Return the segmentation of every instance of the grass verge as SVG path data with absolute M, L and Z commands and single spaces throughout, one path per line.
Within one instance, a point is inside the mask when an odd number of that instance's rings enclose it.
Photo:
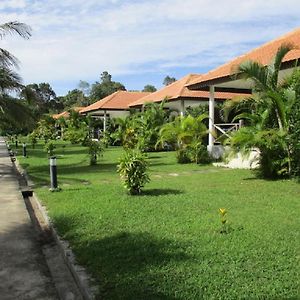
M 36 184 L 36 191 L 48 209 L 50 216 L 62 237 L 70 242 L 79 262 L 87 267 L 100 284 L 100 296 L 104 299 L 287 299 L 299 299 L 300 257 L 300 184 L 291 180 L 268 181 L 257 179 L 249 170 L 233 170 L 204 166 L 176 164 L 174 153 L 149 153 L 151 183 L 146 186 L 142 195 L 138 196 L 127 195 L 116 172 L 116 166 L 122 150 L 116 147 L 107 149 L 97 166 L 88 166 L 89 159 L 85 148 L 59 142 L 57 145 L 59 184 L 63 191 L 55 193 L 49 192 L 48 161 L 40 143 L 35 149 L 28 148 L 29 158 L 18 157 Z M 220 234 L 221 224 L 218 208 L 227 208 L 228 218 L 232 231 L 228 234 Z

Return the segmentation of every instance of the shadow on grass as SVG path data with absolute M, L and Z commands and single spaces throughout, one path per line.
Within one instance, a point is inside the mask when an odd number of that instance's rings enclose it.
M 166 163 L 158 161 L 151 162 L 151 160 L 149 164 L 150 167 L 163 166 L 170 165 L 168 166 L 173 165 L 175 165 L 175 162 L 174 164 L 170 163 Z
M 181 281 L 178 274 L 174 272 L 172 266 L 191 258 L 184 251 L 185 246 L 168 239 L 160 239 L 146 232 L 137 233 L 122 231 L 112 233 L 108 236 L 95 239 L 95 235 L 86 235 L 78 236 L 78 228 L 81 232 L 84 220 L 72 216 L 71 218 L 62 217 L 54 218 L 54 222 L 60 233 L 64 234 L 64 237 L 70 239 L 80 263 L 85 264 L 100 284 L 100 293 L 99 298 L 108 299 L 126 299 L 130 300 L 147 299 L 166 299 L 173 300 L 181 298 L 175 296 L 174 287 L 180 285 Z M 84 227 L 88 227 L 85 222 Z M 101 233 L 101 226 L 99 230 Z
M 171 195 L 177 195 L 185 193 L 181 190 L 173 189 L 149 189 L 147 190 L 143 190 L 141 194 L 138 196 L 154 196 Z
M 62 166 L 59 168 L 60 172 L 62 175 L 67 174 L 73 174 L 86 173 L 86 174 L 90 173 L 109 172 L 116 172 L 117 170 L 117 163 L 101 163 L 101 160 L 97 165 L 89 166 L 91 165 L 75 166 Z

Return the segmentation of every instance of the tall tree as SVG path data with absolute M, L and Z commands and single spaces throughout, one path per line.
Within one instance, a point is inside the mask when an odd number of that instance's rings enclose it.
M 32 108 L 36 116 L 38 117 L 45 113 L 57 111 L 63 109 L 63 105 L 60 101 L 60 98 L 56 98 L 56 94 L 49 83 L 41 83 L 37 84 L 30 84 L 25 86 L 22 90 L 20 94 L 22 98 L 28 102 Z
M 295 90 L 299 85 L 300 76 L 293 72 L 292 77 L 278 79 L 282 61 L 286 54 L 294 48 L 288 44 L 280 46 L 271 64 L 266 66 L 254 61 L 248 61 L 241 64 L 238 68 L 239 75 L 246 80 L 252 81 L 253 85 L 253 96 L 226 103 L 226 109 L 230 109 L 234 108 L 240 110 L 244 108 L 245 112 L 237 116 L 236 119 L 245 119 L 248 126 L 244 127 L 234 134 L 231 140 L 231 146 L 237 151 L 249 152 L 254 148 L 259 149 L 260 155 L 260 168 L 264 177 L 271 178 L 284 175 L 290 175 L 292 171 L 291 156 L 293 152 L 289 139 L 290 131 L 292 123 L 291 112 L 296 101 L 299 101 L 298 94 Z M 299 82 L 294 85 L 295 78 Z
M 89 105 L 89 98 L 84 95 L 83 91 L 77 89 L 73 89 L 75 90 L 68 91 L 67 95 L 59 97 L 59 102 L 61 102 L 63 104 L 64 108 L 71 108 L 77 106 L 84 106 Z
M 155 86 L 148 84 L 149 85 L 145 85 L 142 91 L 145 92 L 154 92 L 158 90 L 156 89 Z
M 21 81 L 21 77 L 13 70 L 18 68 L 19 62 L 17 58 L 7 50 L 0 48 L 0 128 L 6 128 L 6 130 L 10 125 L 12 129 L 18 127 L 21 123 L 24 128 L 26 123 L 32 121 L 30 113 L 24 106 L 22 102 L 15 100 L 8 96 L 8 93 L 13 90 L 19 90 L 22 86 Z M 16 35 L 21 37 L 27 40 L 31 35 L 31 30 L 29 26 L 23 23 L 15 21 L 6 23 L 0 25 L 0 40 L 4 39 L 8 35 Z
M 122 83 L 118 82 L 112 81 L 112 76 L 106 71 L 104 71 L 100 76 L 100 82 L 96 82 L 92 85 L 91 92 L 91 99 L 96 101 L 105 97 L 119 90 L 126 90 L 124 85 Z
M 90 95 L 91 89 L 90 84 L 86 81 L 80 80 L 78 86 L 79 90 L 83 92 L 81 93 L 85 94 L 83 95 L 87 97 Z
M 31 28 L 27 25 L 26 24 L 15 21 L 13 22 L 9 22 L 2 24 L 0 24 L 0 38 L 1 40 L 7 36 L 8 35 L 17 35 L 25 39 L 26 39 L 30 38 L 31 34 Z M 3 67 L 9 68 L 14 67 L 18 67 L 19 63 L 18 59 L 12 54 L 8 51 L 2 48 L 0 48 L 0 66 Z
M 177 80 L 176 79 L 175 77 L 171 77 L 168 75 L 164 78 L 163 83 L 165 86 L 169 85 Z

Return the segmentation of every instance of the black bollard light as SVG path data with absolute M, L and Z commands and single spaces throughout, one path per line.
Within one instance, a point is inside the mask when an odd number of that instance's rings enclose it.
M 18 140 L 16 140 L 15 143 L 15 147 L 18 148 Z
M 54 156 L 52 157 L 50 157 L 50 176 L 51 184 L 50 191 L 56 191 L 58 190 L 57 179 L 57 174 L 56 157 Z
M 23 143 L 23 157 L 27 157 L 27 154 L 26 143 Z

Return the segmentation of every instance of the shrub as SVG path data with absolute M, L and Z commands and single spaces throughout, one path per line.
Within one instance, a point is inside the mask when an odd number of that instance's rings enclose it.
M 176 151 L 176 158 L 178 163 L 182 164 L 191 163 L 190 154 L 188 148 L 181 148 Z
M 72 126 L 69 126 L 66 130 L 64 134 L 64 138 L 67 140 L 68 140 L 73 144 L 80 144 L 84 145 L 87 139 L 88 135 L 88 127 L 84 124 L 81 125 L 81 126 L 77 128 Z
M 118 167 L 118 172 L 120 175 L 124 186 L 131 195 L 141 194 L 141 189 L 146 183 L 150 181 L 147 171 L 148 166 L 145 155 L 141 151 L 134 149 L 136 150 L 130 150 L 126 151 L 124 155 L 120 160 Z
M 138 134 L 136 129 L 132 128 L 127 128 L 123 136 L 123 147 L 126 149 L 132 149 L 136 148 L 137 145 L 139 140 Z
M 32 133 L 28 135 L 28 138 L 31 144 L 33 149 L 34 149 L 36 144 L 37 144 L 37 134 L 34 130 Z
M 189 152 L 191 161 L 196 163 L 197 164 L 208 164 L 212 162 L 212 159 L 207 150 L 207 147 L 197 142 L 198 143 L 193 143 L 190 148 L 190 150 Z
M 48 157 L 50 157 L 54 155 L 54 149 L 56 148 L 55 144 L 51 141 L 49 141 L 45 144 L 44 149 L 48 155 Z
M 88 152 L 90 156 L 90 165 L 96 165 L 98 157 L 101 156 L 102 156 L 103 148 L 101 142 L 93 140 L 90 140 L 88 143 Z

